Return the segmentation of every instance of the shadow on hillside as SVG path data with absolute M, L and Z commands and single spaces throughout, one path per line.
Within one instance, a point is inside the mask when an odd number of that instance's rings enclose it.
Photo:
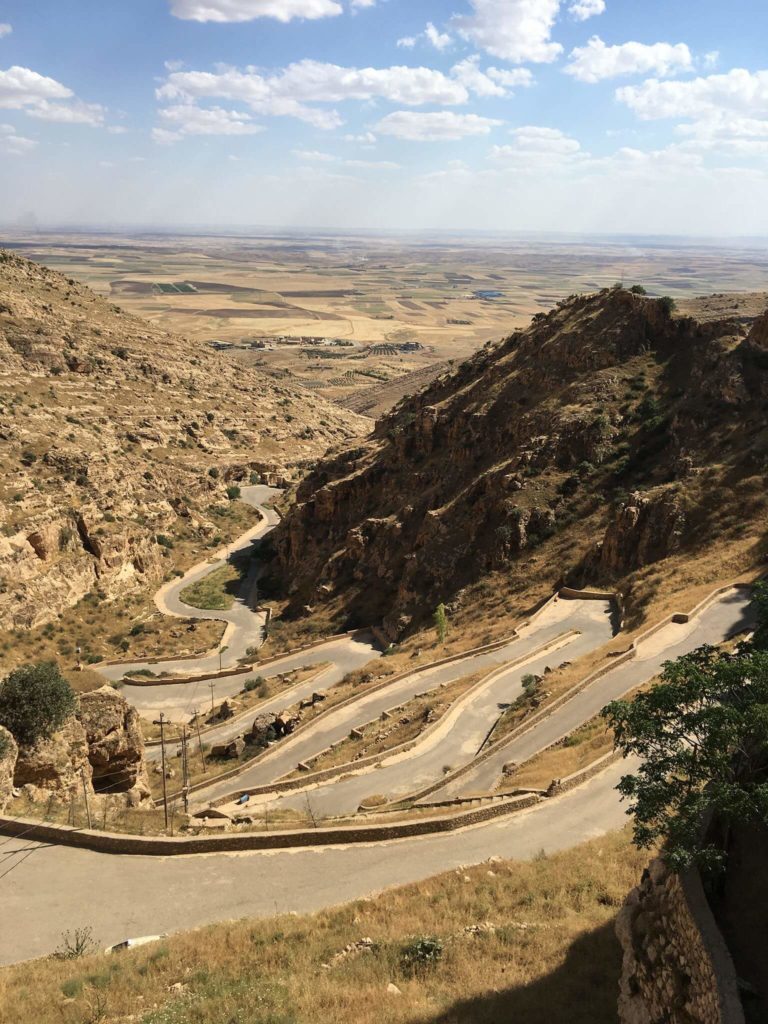
M 579 938 L 568 950 L 564 961 L 558 969 L 530 984 L 461 1001 L 434 1017 L 422 1018 L 417 1024 L 533 1024 L 616 1024 L 618 988 L 621 965 L 621 950 L 614 933 L 614 922 L 610 921 L 600 928 Z M 515 956 L 514 950 L 510 949 L 510 961 Z

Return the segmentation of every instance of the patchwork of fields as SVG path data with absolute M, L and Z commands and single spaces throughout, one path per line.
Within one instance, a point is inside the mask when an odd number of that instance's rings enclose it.
M 487 342 L 504 336 L 573 292 L 596 290 L 619 281 L 643 284 L 651 294 L 671 294 L 679 302 L 696 295 L 733 291 L 754 292 L 764 287 L 768 256 L 764 248 L 729 247 L 660 240 L 559 241 L 443 236 L 430 239 L 375 236 L 167 236 L 97 237 L 72 233 L 64 235 L 7 236 L 3 244 L 83 281 L 124 308 L 188 337 L 192 344 L 215 346 L 232 358 L 283 377 L 289 376 L 311 389 L 375 415 L 451 361 L 464 358 Z M 382 391 L 372 400 L 361 394 L 374 385 Z

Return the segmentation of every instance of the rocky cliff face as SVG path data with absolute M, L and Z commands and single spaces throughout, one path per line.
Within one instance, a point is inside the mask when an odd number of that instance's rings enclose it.
M 687 480 L 701 484 L 700 467 L 733 458 L 737 474 L 752 472 L 764 456 L 747 440 L 747 423 L 759 431 L 768 371 L 766 317 L 749 329 L 741 323 L 669 316 L 662 303 L 617 288 L 596 295 L 573 297 L 547 316 L 538 315 L 528 329 L 484 350 L 381 419 L 368 441 L 331 452 L 298 488 L 297 501 L 275 535 L 280 572 L 290 589 L 293 613 L 325 601 L 362 622 L 383 621 L 391 637 L 399 636 L 440 602 L 490 571 L 501 572 L 566 530 L 575 538 L 567 562 L 541 554 L 539 569 L 553 586 L 565 576 L 596 575 L 608 581 L 681 548 L 701 526 L 702 507 L 687 508 Z
M 686 535 L 686 511 L 684 498 L 676 489 L 670 489 L 648 498 L 636 493 L 609 512 L 605 535 L 589 558 L 589 565 L 599 579 L 613 575 L 619 576 L 667 557 L 679 549 Z
M 108 685 L 100 689 L 80 696 L 77 713 L 50 737 L 29 746 L 13 747 L 7 761 L 13 786 L 23 789 L 26 796 L 34 801 L 43 801 L 51 798 L 67 799 L 70 794 L 81 795 L 83 784 L 90 796 L 104 795 L 129 806 L 139 806 L 150 801 L 150 791 L 144 755 L 144 744 L 137 712 L 123 697 Z M 3 772 L 0 760 L 0 804 L 3 790 Z
M 217 355 L 126 314 L 76 282 L 0 250 L 0 468 L 4 482 L 0 498 L 0 629 L 34 626 L 48 621 L 94 589 L 108 599 L 156 582 L 163 576 L 162 550 L 156 541 L 182 517 L 205 524 L 209 507 L 222 500 L 226 483 L 235 476 L 248 482 L 250 472 L 269 473 L 271 480 L 290 475 L 290 467 L 320 455 L 326 447 L 360 432 L 368 422 L 290 384 L 280 385 L 253 369 L 231 366 Z
M 9 731 L 4 727 L 0 725 L 0 813 L 4 810 L 11 798 L 14 785 L 13 781 L 14 771 L 18 750 L 17 744 Z

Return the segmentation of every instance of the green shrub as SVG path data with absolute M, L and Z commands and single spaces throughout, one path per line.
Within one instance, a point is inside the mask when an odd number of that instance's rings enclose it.
M 259 697 L 266 697 L 268 693 L 268 684 L 265 678 L 261 676 L 255 676 L 247 679 L 244 684 L 244 691 L 247 693 L 257 691 Z
M 418 973 L 436 966 L 442 958 L 444 950 L 443 942 L 439 938 L 430 936 L 424 936 L 411 940 L 401 948 L 401 963 L 403 970 L 407 973 Z
M 241 490 L 239 486 L 235 485 L 231 485 L 226 488 L 226 493 L 229 500 L 235 500 L 241 498 Z
M 669 296 L 663 296 L 658 299 L 657 302 L 667 315 L 671 315 L 674 310 L 675 310 L 676 306 L 675 300 Z
M 0 684 L 0 724 L 4 725 L 21 744 L 28 745 L 51 735 L 74 713 L 77 705 L 76 698 L 69 684 L 63 677 L 55 662 L 43 662 L 14 669 Z

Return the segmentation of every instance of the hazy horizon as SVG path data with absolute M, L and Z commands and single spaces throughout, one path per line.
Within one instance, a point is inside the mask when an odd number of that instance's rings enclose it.
M 90 230 L 233 230 L 242 225 L 307 231 L 453 231 L 728 238 L 768 236 L 768 78 L 762 41 L 768 37 L 768 7 L 757 0 L 701 0 L 692 19 L 690 3 L 676 0 L 426 0 L 418 5 L 397 0 L 135 0 L 129 5 L 105 5 L 89 0 L 63 5 L 55 0 L 4 0 L 0 16 L 0 217 L 9 227 L 22 218 L 61 229 L 91 225 Z

